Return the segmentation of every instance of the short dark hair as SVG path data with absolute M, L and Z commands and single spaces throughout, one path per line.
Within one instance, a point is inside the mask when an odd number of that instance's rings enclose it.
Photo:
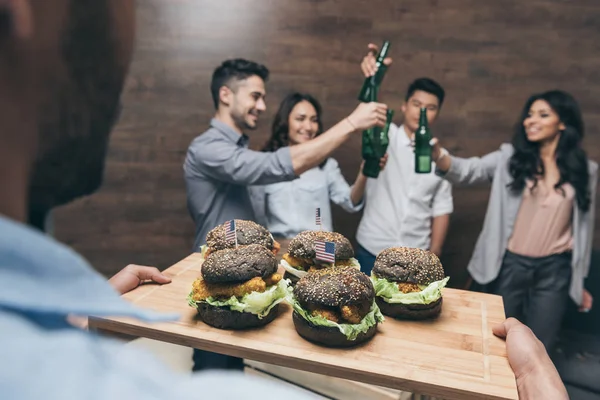
M 238 58 L 224 61 L 221 65 L 214 70 L 211 82 L 211 92 L 215 108 L 218 109 L 219 101 L 219 91 L 222 86 L 226 86 L 233 80 L 240 81 L 252 76 L 257 76 L 266 82 L 269 76 L 269 71 L 264 65 L 244 59 Z
M 407 90 L 405 100 L 407 101 L 418 90 L 426 92 L 431 94 L 437 97 L 439 102 L 440 109 L 444 100 L 445 92 L 441 85 L 432 79 L 424 77 L 415 80 L 410 84 Z

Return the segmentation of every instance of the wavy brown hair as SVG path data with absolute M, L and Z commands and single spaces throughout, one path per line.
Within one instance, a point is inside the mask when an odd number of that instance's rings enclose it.
M 526 180 L 532 180 L 535 186 L 538 181 L 538 176 L 544 175 L 544 168 L 540 155 L 540 144 L 528 140 L 523 123 L 528 116 L 533 103 L 538 100 L 546 101 L 566 128 L 561 132 L 556 152 L 556 161 L 560 174 L 559 182 L 554 186 L 558 191 L 563 183 L 570 183 L 576 191 L 576 202 L 581 211 L 589 211 L 590 201 L 588 159 L 582 145 L 582 140 L 584 136 L 584 124 L 578 102 L 569 94 L 558 89 L 531 96 L 527 101 L 524 107 L 519 121 L 516 126 L 512 142 L 515 151 L 509 162 L 509 170 L 513 180 L 508 186 L 515 192 L 520 193 L 525 188 Z

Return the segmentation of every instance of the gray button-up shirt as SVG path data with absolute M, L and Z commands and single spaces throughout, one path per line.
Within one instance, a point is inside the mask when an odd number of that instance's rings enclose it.
M 186 184 L 188 209 L 196 225 L 194 251 L 198 251 L 200 246 L 205 243 L 206 233 L 216 226 L 232 219 L 255 220 L 254 212 L 248 191 L 248 185 L 262 185 L 291 180 L 295 178 L 289 146 L 272 153 L 248 150 L 248 136 L 237 133 L 233 128 L 218 120 L 212 118 L 210 129 L 193 140 L 189 147 L 184 164 L 184 175 Z

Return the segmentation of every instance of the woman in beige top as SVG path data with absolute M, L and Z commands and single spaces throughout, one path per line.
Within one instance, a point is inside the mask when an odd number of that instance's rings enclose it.
M 594 206 L 597 175 L 597 164 L 588 160 L 582 146 L 584 128 L 579 106 L 569 94 L 559 91 L 551 91 L 532 96 L 526 103 L 511 144 L 502 145 L 500 149 L 483 157 L 464 159 L 452 156 L 434 139 L 433 152 L 437 173 L 455 184 L 493 183 L 484 225 L 468 268 L 474 280 L 482 290 L 502 295 L 507 317 L 516 317 L 529 326 L 548 349 L 554 342 L 566 308 L 569 295 L 580 307 L 580 311 L 589 311 L 592 305 L 592 297 L 584 288 L 583 283 L 589 269 L 594 221 Z

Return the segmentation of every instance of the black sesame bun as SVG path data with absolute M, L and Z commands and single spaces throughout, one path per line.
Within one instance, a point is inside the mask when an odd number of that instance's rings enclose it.
M 354 251 L 350 242 L 347 238 L 336 232 L 320 231 L 314 230 L 316 231 L 305 231 L 300 233 L 290 241 L 288 248 L 289 255 L 296 258 L 307 259 L 312 260 L 316 258 L 315 242 L 320 241 L 332 242 L 335 243 L 335 256 L 336 260 L 346 260 L 354 257 Z
M 266 316 L 259 318 L 258 315 L 246 312 L 234 311 L 227 307 L 217 307 L 204 302 L 198 304 L 198 317 L 205 323 L 216 328 L 232 330 L 240 330 L 260 327 L 266 325 L 274 320 L 278 314 L 279 304 L 272 308 Z
M 407 283 L 426 285 L 444 278 L 444 271 L 441 263 L 439 259 L 434 253 L 416 248 L 397 247 L 393 248 L 389 248 L 381 252 L 376 258 L 372 272 L 379 278 L 382 278 L 392 282 Z
M 341 267 L 334 267 L 311 272 L 299 280 L 294 289 L 294 295 L 302 307 L 307 309 L 311 309 L 316 307 L 337 308 L 344 306 L 358 306 L 361 310 L 361 317 L 364 317 L 370 308 L 375 296 L 375 292 L 371 280 L 363 273 L 353 268 Z
M 428 304 L 406 304 L 398 303 L 392 304 L 385 301 L 381 297 L 377 296 L 376 298 L 376 302 L 383 314 L 398 319 L 417 320 L 432 319 L 437 317 L 441 314 L 443 298 L 440 298 L 435 302 Z
M 236 296 L 239 302 L 245 294 L 266 290 L 280 280 L 281 276 L 277 274 L 278 262 L 273 253 L 259 243 L 235 248 L 229 248 L 212 252 L 206 258 L 201 269 L 202 278 L 195 280 L 191 295 L 191 305 L 197 308 L 198 316 L 203 322 L 216 328 L 238 330 L 264 326 L 276 318 L 280 304 L 276 304 L 263 316 L 249 312 L 242 312 L 220 304 L 211 304 L 205 299 L 222 296 L 222 300 L 226 300 L 232 296 Z M 201 296 L 195 299 L 195 295 Z
M 353 340 L 349 340 L 338 328 L 334 327 L 321 326 L 315 325 L 305 319 L 295 311 L 294 311 L 292 315 L 295 328 L 299 335 L 308 341 L 330 347 L 351 347 L 365 342 L 371 339 L 375 334 L 377 330 L 377 324 L 370 327 L 368 331 L 361 333 Z
M 339 233 L 324 231 L 303 231 L 290 241 L 288 248 L 288 252 L 282 256 L 281 265 L 286 271 L 285 277 L 290 280 L 293 285 L 309 271 L 321 269 L 336 266 L 345 267 L 350 266 L 360 270 L 360 265 L 357 259 L 354 258 L 354 251 L 349 240 Z M 331 242 L 335 243 L 335 263 L 324 262 L 316 259 L 316 241 Z
M 437 281 L 444 279 L 444 270 L 439 258 L 434 254 L 428 251 L 416 248 L 397 247 L 384 250 L 377 257 L 372 272 L 373 276 L 377 279 L 384 279 L 398 284 L 399 290 L 405 293 L 418 292 L 422 290 L 421 288 Z M 418 320 L 435 318 L 440 315 L 442 308 L 442 298 L 427 304 L 415 304 L 389 303 L 381 296 L 377 296 L 376 302 L 383 314 L 394 318 L 403 319 Z
M 375 292 L 371 280 L 363 273 L 353 267 L 332 267 L 311 272 L 306 275 L 298 281 L 294 288 L 294 298 L 296 302 L 296 306 L 300 307 L 302 312 L 313 316 L 317 315 L 340 324 L 359 324 L 370 311 L 374 305 Z M 299 335 L 310 341 L 331 347 L 348 347 L 362 343 L 373 337 L 377 329 L 377 322 L 366 331 L 361 333 L 355 338 L 351 340 L 336 327 L 314 324 L 301 315 L 295 307 L 293 315 L 294 325 Z
M 238 246 L 242 246 L 252 244 L 259 244 L 272 251 L 279 248 L 270 232 L 264 227 L 252 221 L 235 219 L 237 242 Z M 210 252 L 235 247 L 235 241 L 226 239 L 226 228 L 229 223 L 229 221 L 215 227 L 206 235 L 206 244 Z
M 278 262 L 273 253 L 263 246 L 256 244 L 252 244 L 247 246 L 241 246 L 237 248 L 226 249 L 213 252 L 208 255 L 202 266 L 201 272 L 204 280 L 208 283 L 231 283 L 244 282 L 256 277 L 265 278 L 277 272 L 278 266 Z

